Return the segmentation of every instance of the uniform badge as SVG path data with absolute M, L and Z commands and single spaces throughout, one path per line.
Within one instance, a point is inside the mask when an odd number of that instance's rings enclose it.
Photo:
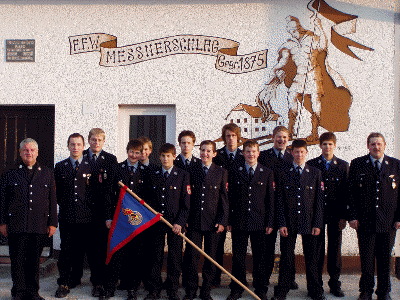
M 321 181 L 321 190 L 324 191 L 325 190 L 324 183 L 325 182 Z
M 107 174 L 106 171 L 103 175 L 104 179 L 107 179 Z
M 275 192 L 275 181 L 273 181 L 273 189 Z
M 143 218 L 141 214 L 140 213 L 136 211 L 132 211 L 131 209 L 127 208 L 125 209 L 123 209 L 123 214 L 127 216 L 128 216 L 128 220 L 129 224 L 134 225 L 138 225 L 141 223 L 142 223 Z
M 102 176 L 103 175 L 99 174 L 99 182 L 102 183 Z
M 187 185 L 187 192 L 190 196 L 191 194 L 191 189 L 190 185 Z
M 228 192 L 228 181 L 226 184 L 226 189 Z

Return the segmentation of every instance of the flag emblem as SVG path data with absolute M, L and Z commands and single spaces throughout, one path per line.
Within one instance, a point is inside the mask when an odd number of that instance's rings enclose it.
M 133 225 L 137 225 L 141 224 L 143 220 L 143 217 L 139 212 L 135 211 L 130 210 L 132 209 L 127 208 L 125 209 L 123 209 L 123 214 L 127 216 L 128 216 L 129 224 Z

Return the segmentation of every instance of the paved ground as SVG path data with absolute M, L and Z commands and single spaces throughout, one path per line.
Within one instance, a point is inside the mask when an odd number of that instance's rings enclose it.
M 57 287 L 56 281 L 58 274 L 54 264 L 48 264 L 41 277 L 41 284 L 40 295 L 46 299 L 55 299 L 54 294 Z M 342 287 L 346 295 L 346 298 L 337 298 L 330 294 L 329 289 L 325 283 L 324 287 L 326 294 L 326 298 L 330 300 L 337 299 L 343 299 L 356 300 L 358 296 L 358 286 L 359 274 L 354 275 L 344 275 L 341 277 L 342 283 Z M 91 296 L 91 285 L 89 281 L 90 272 L 86 270 L 81 285 L 72 290 L 70 294 L 65 299 L 71 300 L 80 299 L 97 299 Z M 0 299 L 8 300 L 11 299 L 10 291 L 12 284 L 9 265 L 0 265 Z M 297 275 L 296 280 L 300 287 L 298 291 L 291 291 L 288 295 L 287 299 L 291 300 L 306 299 L 310 299 L 307 296 L 305 275 Z M 222 287 L 212 290 L 212 296 L 214 300 L 225 300 L 230 291 L 228 285 L 230 281 L 226 275 L 223 275 Z M 392 276 L 392 292 L 391 294 L 393 299 L 400 299 L 400 281 Z M 278 275 L 274 274 L 271 279 L 270 291 L 268 293 L 268 300 L 273 296 L 273 286 L 277 284 Z M 126 291 L 117 291 L 116 295 L 113 299 L 117 300 L 126 299 Z M 146 294 L 145 290 L 141 289 L 139 291 L 138 300 L 143 300 Z M 243 299 L 253 299 L 246 291 L 243 295 Z M 179 297 L 182 299 L 184 295 L 183 289 L 179 289 Z M 168 299 L 164 290 L 161 295 L 163 299 Z M 327 282 L 328 278 L 327 275 L 324 275 L 324 282 Z M 248 279 L 251 283 L 251 277 L 249 274 Z

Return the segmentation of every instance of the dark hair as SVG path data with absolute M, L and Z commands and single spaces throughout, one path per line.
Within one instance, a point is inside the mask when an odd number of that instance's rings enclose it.
M 216 143 L 210 140 L 205 140 L 201 142 L 200 145 L 200 150 L 202 146 L 205 145 L 211 145 L 212 147 L 213 152 L 215 153 L 216 151 Z
M 295 139 L 297 140 L 293 140 L 291 147 L 292 150 L 294 150 L 294 148 L 305 148 L 307 151 L 307 142 L 305 140 L 299 139 Z
M 274 128 L 273 132 L 273 136 L 274 136 L 280 132 L 282 131 L 287 133 L 289 136 L 289 130 L 284 126 L 278 126 Z
M 180 143 L 182 138 L 186 136 L 190 136 L 188 137 L 192 138 L 194 144 L 196 140 L 195 134 L 191 131 L 187 130 L 185 130 L 181 132 L 178 137 L 178 142 Z
M 85 141 L 83 136 L 79 133 L 74 133 L 72 134 L 68 137 L 67 146 L 69 146 L 70 139 L 73 138 L 81 138 L 83 142 L 83 145 L 85 145 Z
M 252 140 L 246 140 L 243 144 L 243 151 L 245 151 L 245 148 L 248 147 L 252 147 L 256 146 L 259 151 L 259 145 L 256 141 Z
M 240 127 L 237 125 L 233 123 L 229 123 L 225 125 L 224 125 L 222 129 L 222 138 L 225 144 L 226 144 L 226 142 L 225 135 L 227 130 L 234 132 L 237 136 L 238 143 L 241 138 L 241 134 Z
M 326 132 L 322 134 L 319 139 L 320 145 L 324 144 L 322 143 L 328 141 L 333 141 L 335 145 L 336 143 L 336 137 L 334 133 L 330 132 Z
M 379 137 L 383 139 L 384 143 L 386 144 L 384 136 L 380 133 L 376 132 L 371 132 L 373 133 L 370 133 L 367 139 L 367 145 L 369 145 L 370 141 L 370 139 L 375 138 L 379 138 Z
M 129 141 L 126 147 L 126 151 L 133 150 L 142 151 L 143 149 L 143 142 L 138 139 L 133 139 Z
M 163 153 L 170 153 L 174 155 L 176 155 L 176 150 L 175 146 L 169 143 L 166 143 L 162 145 L 159 149 L 159 155 L 161 155 Z

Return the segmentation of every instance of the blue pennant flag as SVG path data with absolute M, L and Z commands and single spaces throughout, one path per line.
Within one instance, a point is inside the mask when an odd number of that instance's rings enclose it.
M 110 262 L 112 255 L 130 241 L 137 235 L 157 222 L 160 218 L 160 214 L 155 215 L 143 205 L 144 201 L 139 202 L 133 198 L 133 196 L 126 192 L 127 187 L 125 185 L 120 192 L 118 204 L 114 216 L 108 239 L 108 244 L 106 264 Z

